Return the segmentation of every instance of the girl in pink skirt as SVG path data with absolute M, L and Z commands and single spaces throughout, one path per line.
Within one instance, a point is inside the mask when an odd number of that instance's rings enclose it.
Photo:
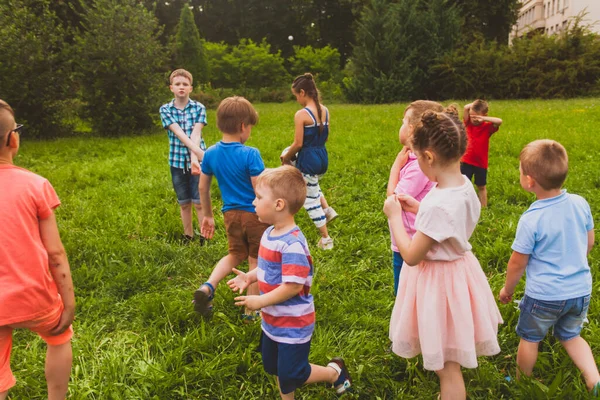
M 404 260 L 399 287 L 390 323 L 390 336 L 393 352 L 404 358 L 412 358 L 422 353 L 424 369 L 435 371 L 440 378 L 441 400 L 467 398 L 461 367 L 477 368 L 477 356 L 490 356 L 500 352 L 497 337 L 498 326 L 502 320 L 490 287 L 478 261 L 472 253 L 469 241 L 480 215 L 480 203 L 471 183 L 460 173 L 460 159 L 466 149 L 467 142 L 465 129 L 454 106 L 443 112 L 427 111 L 423 114 L 412 138 L 412 147 L 422 171 L 436 186 L 419 202 L 405 194 L 389 196 L 384 205 L 384 211 L 388 218 L 398 248 Z M 406 232 L 402 219 L 402 210 L 417 214 L 415 224 L 416 232 L 412 239 Z

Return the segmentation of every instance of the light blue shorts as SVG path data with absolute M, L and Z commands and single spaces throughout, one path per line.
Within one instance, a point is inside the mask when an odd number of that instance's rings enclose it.
M 537 300 L 525 295 L 519 304 L 520 314 L 516 329 L 517 334 L 523 339 L 527 341 L 536 343 L 542 341 L 552 326 L 553 328 L 553 334 L 559 341 L 567 341 L 579 336 L 588 311 L 591 295 L 584 296 L 572 299 L 557 301 L 553 301 Z

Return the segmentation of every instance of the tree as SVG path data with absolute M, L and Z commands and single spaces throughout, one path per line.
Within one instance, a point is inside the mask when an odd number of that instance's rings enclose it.
M 208 81 L 208 77 L 207 64 L 203 44 L 196 25 L 192 11 L 188 6 L 182 7 L 178 28 L 175 39 L 175 52 L 176 68 L 184 68 L 191 72 L 196 82 L 204 82 Z
M 16 112 L 18 122 L 26 124 L 27 134 L 33 136 L 55 136 L 66 132 L 70 128 L 65 118 L 68 107 L 68 100 L 73 92 L 70 65 L 67 54 L 70 49 L 65 40 L 65 32 L 54 12 L 50 10 L 51 0 L 15 0 L 10 2 L 0 1 L 0 97 L 12 105 Z
M 92 6 L 87 7 L 84 23 L 86 29 L 77 39 L 78 76 L 81 86 L 83 99 L 86 104 L 86 115 L 91 119 L 94 130 L 109 135 L 116 135 L 153 126 L 153 120 L 157 115 L 161 97 L 160 88 L 164 85 L 163 78 L 167 63 L 167 52 L 157 39 L 160 31 L 157 21 L 150 12 L 134 0 L 95 0 Z
M 462 41 L 467 42 L 472 41 L 480 37 L 488 41 L 496 41 L 501 44 L 508 43 L 509 34 L 513 26 L 516 22 L 521 4 L 520 0 L 450 0 L 450 3 L 455 5 L 459 9 L 463 19 L 462 24 L 461 33 Z
M 394 2 L 390 0 L 371 0 L 370 5 L 364 10 L 357 30 L 356 43 L 347 69 L 349 76 L 344 80 L 347 97 L 352 101 L 380 103 L 435 96 L 434 90 L 429 83 L 429 67 L 436 59 L 452 49 L 457 39 L 460 26 L 457 10 L 448 4 L 446 0 L 401 0 Z

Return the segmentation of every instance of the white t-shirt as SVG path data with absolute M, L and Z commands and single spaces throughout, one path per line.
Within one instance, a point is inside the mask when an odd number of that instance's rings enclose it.
M 423 198 L 416 218 L 415 229 L 432 238 L 437 242 L 426 255 L 426 260 L 452 261 L 462 257 L 464 253 L 472 249 L 469 240 L 474 230 L 480 216 L 481 204 L 471 183 L 464 175 L 465 182 L 462 186 L 442 189 L 435 187 Z

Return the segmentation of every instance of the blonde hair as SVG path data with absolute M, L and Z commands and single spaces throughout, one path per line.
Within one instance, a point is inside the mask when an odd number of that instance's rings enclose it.
M 306 197 L 306 184 L 301 172 L 297 168 L 287 165 L 272 169 L 265 169 L 258 177 L 257 182 L 257 186 L 263 185 L 271 190 L 275 197 L 284 199 L 291 214 L 295 214 L 303 207 Z
M 440 112 L 444 111 L 444 107 L 439 103 L 434 101 L 424 100 L 420 100 L 410 103 L 405 109 L 404 114 L 405 116 L 408 111 L 412 111 L 409 120 L 409 124 L 416 128 L 421 119 L 421 115 L 426 111 L 431 110 L 431 111 Z
M 171 85 L 172 84 L 174 78 L 180 76 L 184 77 L 188 79 L 190 83 L 190 85 L 193 85 L 193 78 L 192 74 L 188 71 L 184 69 L 175 69 L 170 75 L 169 81 Z
M 4 147 L 6 143 L 5 137 L 14 126 L 15 121 L 14 118 L 14 111 L 10 105 L 5 101 L 0 99 L 0 147 Z
M 250 102 L 243 97 L 237 96 L 233 96 L 222 100 L 217 109 L 216 115 L 218 128 L 221 132 L 229 134 L 236 134 L 241 132 L 241 126 L 242 124 L 254 126 L 258 123 L 258 114 Z
M 568 156 L 565 148 L 559 143 L 554 140 L 544 139 L 534 141 L 525 146 L 520 154 L 521 169 L 523 174 L 531 177 L 545 190 L 557 189 L 561 188 L 567 176 L 568 170 Z

